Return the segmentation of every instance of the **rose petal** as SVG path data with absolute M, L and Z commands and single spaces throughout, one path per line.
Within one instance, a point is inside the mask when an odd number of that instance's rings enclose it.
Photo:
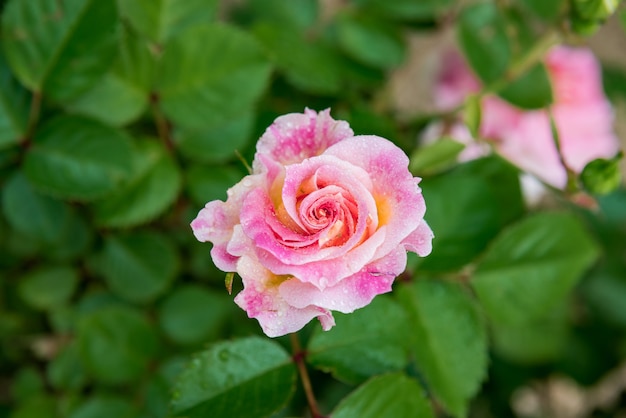
M 570 168 L 579 174 L 589 162 L 598 158 L 612 158 L 619 150 L 619 141 L 613 130 L 613 114 L 609 103 L 605 100 L 575 105 L 561 105 L 554 108 L 553 113 L 561 141 L 561 149 L 565 160 Z
M 361 167 L 368 173 L 372 183 L 372 192 L 376 202 L 379 221 L 379 229 L 385 226 L 385 241 L 377 250 L 374 259 L 383 257 L 397 247 L 411 232 L 415 230 L 422 220 L 426 209 L 421 190 L 418 185 L 420 178 L 414 178 L 408 170 L 409 159 L 402 150 L 387 140 L 376 136 L 357 136 L 345 140 L 330 147 L 326 153 Z
M 201 242 L 212 242 L 213 246 L 211 254 L 215 264 L 219 269 L 229 272 L 235 271 L 236 257 L 228 253 L 226 248 L 231 237 L 235 226 L 240 222 L 240 210 L 244 199 L 250 190 L 263 186 L 265 182 L 262 174 L 246 176 L 238 183 L 227 191 L 227 202 L 217 201 L 208 202 L 191 223 L 191 227 L 196 238 Z
M 283 165 L 287 165 L 300 162 L 306 159 L 323 153 L 329 146 L 353 135 L 353 131 L 345 121 L 335 121 L 330 115 L 330 108 L 318 113 L 307 108 L 303 114 L 295 113 L 284 115 L 276 119 L 263 135 L 257 144 L 257 152 L 253 166 L 256 171 L 261 162 L 259 156 L 265 156 Z
M 381 229 L 357 246 L 350 248 L 349 243 L 336 247 L 321 248 L 317 245 L 297 248 L 288 247 L 278 241 L 267 221 L 275 216 L 269 197 L 263 190 L 258 189 L 249 193 L 244 203 L 241 216 L 243 237 L 238 237 L 235 243 L 235 235 L 228 248 L 231 254 L 240 255 L 252 246 L 262 264 L 276 274 L 285 275 L 293 275 L 305 282 L 310 282 L 322 289 L 335 284 L 340 280 L 357 272 L 373 259 L 377 249 L 385 240 L 385 228 Z M 249 244 L 246 240 L 250 240 L 254 244 Z
M 300 164 L 287 167 L 282 193 L 282 200 L 287 213 L 304 231 L 306 228 L 300 219 L 300 215 L 297 206 L 297 197 L 302 194 L 301 189 L 302 185 L 306 183 L 310 191 L 319 190 L 320 185 L 328 184 L 342 188 L 350 192 L 358 206 L 358 218 L 364 223 L 369 215 L 371 220 L 377 224 L 376 204 L 371 195 L 371 181 L 367 172 L 358 167 L 331 156 L 323 155 L 319 157 L 309 159 Z M 354 234 L 361 234 L 365 232 L 365 225 L 359 224 Z M 359 242 L 360 235 L 354 239 Z
M 563 46 L 556 46 L 550 50 L 545 59 L 546 68 L 550 77 L 555 103 L 562 104 L 577 104 L 602 101 L 605 97 L 601 78 L 601 68 L 593 53 L 589 50 L 584 48 L 574 48 Z
M 314 318 L 318 317 L 324 330 L 330 329 L 334 324 L 334 320 L 330 311 L 314 306 L 308 306 L 301 308 L 297 308 L 288 304 L 279 293 L 279 285 L 284 279 L 273 274 L 262 266 L 252 257 L 245 256 L 240 258 L 237 264 L 237 271 L 243 279 L 244 289 L 234 299 L 236 304 L 246 311 L 249 317 L 257 319 L 265 334 L 269 337 L 276 337 L 298 331 Z
M 309 306 L 316 306 L 345 313 L 350 313 L 369 304 L 375 296 L 392 291 L 392 284 L 396 276 L 404 271 L 407 259 L 405 249 L 398 249 L 387 256 L 368 265 L 357 273 L 340 281 L 335 285 L 321 290 L 309 283 L 304 283 L 295 278 L 284 281 L 279 287 L 280 295 L 292 306 L 302 308 Z
M 402 243 L 407 251 L 411 251 L 422 257 L 424 257 L 431 253 L 432 249 L 432 241 L 434 234 L 424 219 L 418 226 Z

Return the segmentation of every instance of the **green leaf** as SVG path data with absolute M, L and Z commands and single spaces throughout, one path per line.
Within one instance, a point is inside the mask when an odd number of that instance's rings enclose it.
M 97 258 L 96 264 L 99 273 L 103 275 L 110 289 L 119 296 L 130 301 L 142 303 L 152 300 L 165 291 L 172 281 L 179 268 L 179 262 L 177 250 L 165 236 L 155 232 L 147 231 L 135 231 L 126 234 L 112 235 L 105 238 L 104 248 Z
M 143 376 L 151 359 L 155 356 L 158 348 L 158 340 L 151 325 L 144 316 L 133 310 L 121 307 L 109 307 L 98 310 L 91 314 L 86 316 L 80 321 L 77 334 L 81 360 L 90 374 L 100 382 L 106 384 L 117 384 L 131 382 Z
M 197 344 L 216 337 L 231 312 L 232 300 L 222 295 L 206 289 L 198 285 L 187 285 L 179 287 L 169 295 L 161 304 L 159 310 L 159 323 L 168 337 L 179 344 Z
M 221 342 L 194 357 L 186 369 L 180 376 L 175 387 L 170 411 L 174 417 L 203 418 L 210 416 L 235 418 L 260 417 L 268 416 L 282 407 L 289 401 L 295 389 L 296 369 L 288 353 L 279 345 L 273 341 L 256 337 L 251 337 L 230 342 Z
M 369 13 L 376 15 L 384 15 L 394 19 L 405 20 L 419 20 L 432 19 L 436 17 L 454 4 L 453 0 L 422 0 L 418 1 L 410 0 L 396 0 L 392 1 L 386 0 L 355 0 L 354 2 L 363 7 Z
M 568 313 L 566 304 L 562 303 L 544 317 L 518 325 L 501 325 L 497 323 L 492 324 L 492 334 L 494 349 L 500 356 L 516 363 L 528 365 L 543 364 L 561 359 L 564 354 L 569 335 Z
M 2 191 L 2 208 L 9 225 L 24 234 L 41 242 L 52 243 L 60 241 L 67 223 L 71 215 L 69 206 L 63 202 L 41 194 L 35 190 L 20 172 L 16 172 L 5 184 Z
M 113 126 L 121 126 L 129 124 L 138 118 L 146 111 L 153 87 L 155 82 L 156 64 L 158 57 L 155 51 L 150 49 L 148 44 L 134 33 L 127 29 L 122 31 L 119 42 L 117 58 L 109 70 L 100 81 L 75 99 L 66 104 L 65 108 L 71 112 L 88 116 Z
M 626 328 L 626 311 L 624 307 L 626 303 L 626 278 L 622 273 L 624 266 L 618 262 L 613 264 L 604 265 L 599 269 L 587 280 L 582 285 L 583 290 L 582 294 L 590 309 L 590 310 L 610 324 L 618 326 L 622 328 Z
M 79 278 L 76 270 L 67 266 L 44 266 L 30 272 L 20 280 L 18 290 L 22 299 L 35 309 L 45 310 L 57 307 L 68 302 L 76 289 Z
M 490 239 L 495 236 L 499 228 L 498 219 L 498 208 L 496 199 L 486 181 L 478 177 L 463 176 L 452 173 L 420 183 L 425 198 L 428 203 L 428 208 L 425 218 L 437 237 L 433 242 L 433 253 L 419 263 L 422 270 L 440 271 L 448 271 L 457 269 L 472 261 L 487 245 Z
M 233 27 L 222 24 L 205 25 L 194 26 L 180 33 L 166 44 L 157 79 L 157 87 L 163 110 L 172 121 L 182 127 L 202 131 L 215 126 L 249 109 L 265 90 L 270 75 L 270 66 L 261 48 L 254 39 L 247 34 Z
M 88 116 L 114 126 L 122 126 L 127 124 L 135 119 L 143 113 L 147 105 L 147 98 L 134 89 L 114 74 L 108 73 L 101 80 L 98 84 L 67 106 L 67 109 L 71 112 Z
M 498 156 L 492 156 L 484 158 L 476 159 L 459 166 L 455 170 L 455 174 L 462 177 L 478 177 L 484 180 L 496 199 L 496 203 L 498 211 L 497 222 L 501 228 L 522 216 L 525 210 L 525 205 L 521 191 L 518 169 L 502 158 Z
M 342 59 L 334 48 L 320 40 L 307 40 L 301 32 L 288 26 L 282 27 L 267 23 L 261 23 L 254 26 L 253 32 L 265 46 L 278 69 L 283 73 L 290 84 L 303 91 L 314 94 L 337 94 L 343 86 L 343 79 L 344 67 Z
M 516 106 L 525 109 L 539 109 L 547 107 L 551 104 L 553 99 L 551 85 L 547 71 L 544 65 L 540 63 L 536 65 L 515 80 L 507 84 L 505 88 L 497 93 L 504 99 Z
M 186 28 L 195 24 L 212 21 L 215 17 L 218 4 L 217 0 L 116 0 L 122 18 L 126 19 L 140 33 L 154 42 L 161 43 L 171 38 Z
M 137 143 L 137 151 L 134 156 L 133 173 L 129 181 L 102 200 L 95 202 L 93 207 L 97 224 L 112 227 L 130 227 L 150 221 L 165 212 L 177 198 L 182 184 L 182 177 L 176 162 L 164 147 L 154 140 L 144 140 Z
M 203 205 L 212 200 L 225 200 L 227 196 L 226 191 L 240 181 L 245 174 L 233 167 L 229 166 L 218 166 L 192 165 L 187 171 L 187 187 L 192 199 L 199 205 Z
M 543 316 L 564 299 L 576 282 L 598 257 L 598 247 L 584 228 L 574 216 L 566 213 L 546 212 L 529 217 L 504 230 L 491 244 L 487 252 L 478 265 L 471 282 L 485 310 L 492 320 L 504 324 L 519 324 Z
M 145 41 L 124 27 L 121 33 L 118 45 L 118 55 L 112 66 L 99 82 L 73 100 L 65 104 L 65 108 L 72 113 L 81 114 L 114 126 L 124 126 L 135 120 L 143 114 L 147 108 L 151 90 L 154 84 L 156 60 Z
M 337 19 L 337 40 L 346 53 L 363 64 L 382 69 L 391 69 L 399 66 L 405 60 L 406 48 L 400 29 L 397 25 L 392 25 L 376 19 L 353 16 L 345 14 Z
M 87 380 L 85 370 L 80 360 L 79 346 L 74 342 L 72 342 L 57 353 L 57 355 L 48 363 L 47 370 L 47 380 L 57 390 L 73 391 L 80 390 L 85 384 Z
M 247 6 L 255 19 L 262 19 L 280 27 L 289 26 L 302 31 L 308 29 L 316 23 L 319 16 L 319 12 L 320 6 L 318 0 L 291 0 L 287 2 L 283 0 L 249 0 Z
M 18 370 L 13 377 L 11 384 L 11 397 L 15 400 L 21 402 L 25 402 L 42 393 L 45 385 L 42 377 L 35 367 L 27 366 Z
M 413 332 L 409 334 L 418 367 L 436 398 L 440 400 L 447 410 L 455 416 L 466 416 L 468 402 L 478 391 L 487 371 L 487 336 L 484 322 L 474 301 L 460 285 L 437 280 L 420 280 L 409 286 L 404 286 L 399 289 L 399 296 L 409 314 L 409 323 Z
M 83 218 L 79 217 L 76 211 L 72 211 L 68 220 L 64 225 L 62 232 L 57 242 L 46 244 L 44 250 L 47 257 L 54 261 L 63 262 L 72 260 L 84 255 L 89 248 L 93 238 L 94 232 Z
M 483 82 L 487 84 L 496 80 L 503 75 L 509 64 L 511 52 L 507 37 L 503 18 L 493 3 L 480 3 L 464 8 L 459 17 L 457 31 L 457 38 L 465 56 L 473 69 Z
M 121 397 L 109 395 L 95 395 L 90 398 L 74 409 L 68 418 L 100 418 L 104 417 L 127 418 L 133 418 L 138 416 L 132 403 L 128 400 Z
M 419 384 L 414 380 L 400 373 L 395 373 L 375 377 L 368 381 L 340 402 L 332 414 L 332 418 L 374 418 L 389 417 L 400 418 L 404 417 L 435 418 L 429 402 Z
M 45 394 L 41 394 L 32 397 L 26 402 L 20 404 L 16 407 L 14 409 L 10 416 L 12 418 L 39 418 L 43 417 L 50 418 L 60 418 L 60 414 L 58 413 L 57 400 L 53 397 Z
M 465 145 L 451 138 L 443 137 L 432 143 L 418 148 L 411 154 L 409 168 L 412 173 L 419 176 L 423 176 L 443 171 L 457 163 L 457 158 L 459 154 L 465 147 Z
M 127 136 L 122 132 L 95 121 L 79 117 L 61 116 L 48 122 L 38 129 L 34 142 L 26 156 L 24 164 L 24 172 L 33 185 L 45 192 L 67 199 L 92 200 L 102 196 L 118 187 L 130 175 L 133 149 Z
M 117 21 L 115 3 L 111 1 L 87 0 L 70 0 L 62 2 L 51 0 L 11 0 L 7 4 L 2 17 L 2 34 L 4 51 L 18 79 L 31 90 L 42 92 L 58 101 L 66 100 L 90 86 L 107 70 L 115 54 L 116 28 Z
M 352 384 L 361 382 L 374 375 L 402 369 L 408 364 L 408 349 L 406 335 L 411 331 L 407 326 L 407 317 L 402 307 L 392 299 L 386 296 L 377 296 L 371 304 L 350 314 L 336 314 L 336 327 L 326 332 L 317 327 L 309 341 L 307 349 L 308 354 L 307 361 L 316 368 L 331 372 L 336 378 Z
M 28 96 L 26 91 L 18 85 L 11 72 L 5 59 L 4 54 L 0 51 L 0 149 L 18 143 L 25 133 L 28 116 Z
M 85 92 L 66 104 L 65 108 L 72 113 L 81 114 L 114 126 L 122 126 L 130 123 L 144 113 L 148 105 L 149 91 L 154 79 L 154 61 L 145 44 L 136 39 L 134 35 L 125 30 L 120 40 L 118 57 L 111 68 L 98 82 Z
M 557 19 L 559 14 L 566 5 L 566 2 L 563 0 L 523 0 L 522 2 L 528 9 L 541 18 L 547 21 L 553 21 Z
M 177 145 L 184 156 L 192 160 L 208 163 L 217 162 L 233 159 L 237 150 L 241 153 L 249 142 L 254 127 L 255 115 L 253 112 L 246 112 L 205 131 L 197 132 L 186 130 L 180 130 L 176 132 Z

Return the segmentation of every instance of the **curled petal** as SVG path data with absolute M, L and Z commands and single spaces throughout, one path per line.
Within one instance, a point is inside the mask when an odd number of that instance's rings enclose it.
M 277 337 L 299 330 L 314 318 L 318 317 L 324 330 L 330 329 L 334 324 L 334 320 L 330 311 L 316 306 L 295 307 L 286 302 L 279 293 L 279 286 L 286 279 L 273 274 L 252 257 L 243 256 L 238 260 L 237 269 L 243 280 L 244 288 L 235 298 L 235 303 L 247 312 L 249 317 L 257 319 L 265 334 L 270 337 Z
M 325 309 L 348 313 L 352 312 L 369 304 L 375 296 L 392 291 L 392 284 L 396 276 L 400 274 L 406 267 L 406 252 L 402 249 L 398 249 L 387 256 L 370 264 L 357 273 L 342 280 L 333 286 L 321 290 L 309 283 L 304 283 L 295 278 L 284 281 L 279 287 L 280 294 L 290 305 L 300 308 L 308 306 L 317 306 Z
M 264 184 L 264 179 L 259 175 L 247 176 L 226 192 L 228 197 L 226 202 L 218 201 L 214 201 L 208 202 L 191 223 L 191 227 L 196 238 L 201 242 L 212 242 L 213 246 L 211 254 L 215 264 L 219 269 L 229 272 L 234 272 L 237 258 L 227 251 L 227 246 L 232 236 L 234 227 L 240 222 L 240 210 L 244 199 L 250 190 Z
M 239 255 L 251 246 L 262 264 L 276 274 L 283 275 L 293 275 L 305 282 L 309 282 L 322 289 L 335 284 L 340 280 L 357 272 L 372 260 L 376 251 L 385 240 L 385 228 L 380 229 L 367 239 L 358 245 L 351 247 L 349 243 L 340 246 L 320 248 L 317 243 L 304 247 L 295 247 L 291 245 L 287 245 L 276 238 L 276 233 L 270 226 L 275 215 L 268 196 L 263 190 L 254 190 L 248 195 L 243 207 L 241 217 L 241 224 L 244 237 L 238 240 L 241 245 L 235 246 L 232 242 L 233 247 L 229 246 L 229 252 Z M 248 238 L 255 245 L 245 246 Z
M 434 234 L 424 219 L 418 226 L 402 243 L 407 250 L 415 253 L 422 257 L 424 257 L 430 254 L 432 250 L 432 241 Z
M 335 156 L 362 168 L 368 173 L 372 183 L 372 194 L 376 201 L 379 230 L 384 226 L 386 236 L 384 242 L 377 250 L 374 259 L 385 256 L 398 246 L 422 221 L 426 208 L 419 184 L 420 178 L 414 178 L 408 170 L 409 159 L 402 150 L 387 140 L 376 136 L 356 136 L 336 144 L 328 149 L 326 154 Z

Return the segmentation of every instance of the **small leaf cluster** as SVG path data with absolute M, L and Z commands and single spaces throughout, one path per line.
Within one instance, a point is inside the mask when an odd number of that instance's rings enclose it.
M 546 108 L 553 99 L 542 56 L 549 44 L 596 31 L 618 6 L 615 1 L 549 0 L 481 1 L 429 0 L 356 0 L 333 2 L 310 0 L 0 0 L 0 418 L 41 418 L 292 417 L 309 415 L 300 366 L 307 367 L 320 410 L 337 418 L 514 416 L 514 393 L 556 373 L 584 385 L 594 385 L 625 358 L 626 302 L 626 193 L 618 174 L 619 159 L 593 161 L 581 175 L 584 197 L 552 190 L 549 205 L 530 209 L 523 200 L 519 169 L 496 155 L 462 163 L 456 159 L 463 146 L 449 138 L 421 146 L 416 139 L 428 122 L 458 115 L 398 114 L 389 86 L 413 54 L 413 40 L 454 31 L 463 53 L 485 89 L 524 109 Z M 255 141 L 276 116 L 305 109 L 331 109 L 334 118 L 347 120 L 357 134 L 377 134 L 393 141 L 411 156 L 410 170 L 420 178 L 427 206 L 426 219 L 436 235 L 431 256 L 410 259 L 407 271 L 397 279 L 392 293 L 349 315 L 336 314 L 336 326 L 326 333 L 312 323 L 301 332 L 302 350 L 285 338 L 270 340 L 234 303 L 209 255 L 210 245 L 195 241 L 188 224 L 207 201 L 226 198 L 226 190 L 241 179 L 254 152 Z M 604 79 L 609 97 L 618 106 L 626 97 L 626 70 L 606 66 Z M 477 132 L 481 117 L 477 94 L 458 110 L 472 131 Z M 618 402 L 604 408 L 615 415 L 626 407 Z M 235 295 L 242 287 L 236 277 L 230 284 Z

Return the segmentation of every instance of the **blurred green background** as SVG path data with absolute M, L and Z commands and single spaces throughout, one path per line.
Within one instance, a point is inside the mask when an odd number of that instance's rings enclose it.
M 504 0 L 481 2 L 445 0 L 2 0 L 0 83 L 0 417 L 22 418 L 167 417 L 175 379 L 195 353 L 218 341 L 261 334 L 258 324 L 237 307 L 224 287 L 224 274 L 212 265 L 208 244 L 196 243 L 188 224 L 207 201 L 226 198 L 226 190 L 241 179 L 254 153 L 255 141 L 278 115 L 331 107 L 333 118 L 347 120 L 357 134 L 378 134 L 396 143 L 421 164 L 413 171 L 421 177 L 428 209 L 427 218 L 437 236 L 432 256 L 422 261 L 413 259 L 403 280 L 418 282 L 350 316 L 339 316 L 335 333 L 327 337 L 313 323 L 302 332 L 303 343 L 315 354 L 309 358 L 315 390 L 322 409 L 328 412 L 368 377 L 400 369 L 424 386 L 439 416 L 508 417 L 626 417 L 626 191 L 623 186 L 609 195 L 590 197 L 597 205 L 590 209 L 574 204 L 568 196 L 554 192 L 539 209 L 524 206 L 516 168 L 496 156 L 463 164 L 424 155 L 417 139 L 429 122 L 449 118 L 434 107 L 432 93 L 440 53 L 460 41 L 465 55 L 484 57 L 473 70 L 498 80 L 547 33 L 556 30 L 563 41 L 592 46 L 603 66 L 606 93 L 614 106 L 617 135 L 626 139 L 626 14 L 620 9 L 613 15 L 602 8 L 611 2 L 551 0 Z M 521 305 L 510 307 L 508 299 L 490 295 L 488 270 L 511 255 L 496 248 L 556 238 L 545 254 L 534 254 L 519 286 L 499 290 L 520 294 Z M 287 395 L 264 411 L 251 409 L 246 416 L 307 416 L 303 391 L 288 385 Z M 486 314 L 467 283 L 478 267 L 487 288 L 481 300 L 498 299 Z M 353 334 L 363 339 L 361 344 L 334 358 L 335 346 Z M 440 344 L 426 353 L 420 351 L 425 340 Z M 413 320 L 425 326 L 414 342 Z M 289 350 L 287 338 L 276 341 Z M 351 356 L 364 360 L 347 365 Z M 242 287 L 236 277 L 234 294 Z

